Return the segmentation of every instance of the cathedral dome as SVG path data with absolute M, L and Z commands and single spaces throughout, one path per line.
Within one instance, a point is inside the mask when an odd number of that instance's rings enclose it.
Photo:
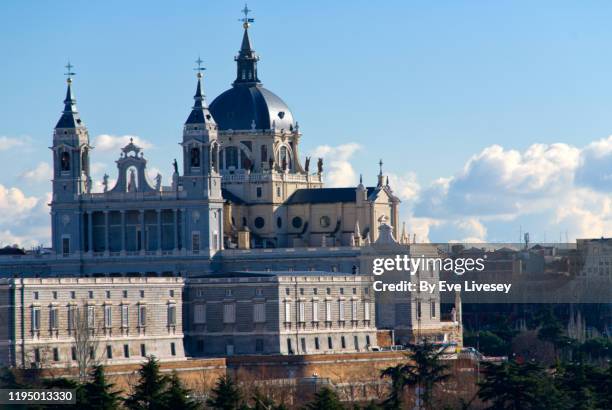
M 220 130 L 242 130 L 261 129 L 268 130 L 273 128 L 280 130 L 292 131 L 295 126 L 293 116 L 287 105 L 275 94 L 263 87 L 258 77 L 257 64 L 259 59 L 252 46 L 248 30 L 253 19 L 247 18 L 248 10 L 245 6 L 245 19 L 242 18 L 244 31 L 240 50 L 235 58 L 237 71 L 236 79 L 231 88 L 220 95 L 211 103 L 209 108 Z
M 220 130 L 231 130 L 270 129 L 274 127 L 278 130 L 283 129 L 290 131 L 295 125 L 292 113 L 282 99 L 258 83 L 240 84 L 235 83 L 233 87 L 220 95 L 210 104 L 210 110 L 217 123 Z

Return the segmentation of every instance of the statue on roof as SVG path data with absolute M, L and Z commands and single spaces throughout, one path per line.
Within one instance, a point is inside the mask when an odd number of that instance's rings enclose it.
M 136 180 L 136 176 L 135 171 L 134 169 L 130 169 L 130 172 L 128 186 L 128 192 L 136 192 L 137 185 Z
M 176 159 L 174 159 L 172 165 L 173 163 L 174 173 L 177 174 L 178 174 L 178 164 Z
M 109 180 L 109 175 L 105 173 L 103 177 L 103 183 L 102 181 L 103 188 L 103 192 L 108 192 Z
M 155 178 L 156 183 L 155 188 L 157 191 L 161 191 L 162 177 L 163 176 L 159 173 L 158 172 Z
M 310 157 L 306 157 L 305 162 L 305 170 L 307 174 L 309 171 L 310 161 Z
M 323 173 L 323 158 L 318 158 L 317 166 L 319 175 Z

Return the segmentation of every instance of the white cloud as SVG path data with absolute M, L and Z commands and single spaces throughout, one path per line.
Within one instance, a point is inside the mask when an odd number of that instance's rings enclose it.
M 20 189 L 12 187 L 8 188 L 0 184 L 0 225 L 2 228 L 0 231 L 0 242 L 4 245 L 18 243 L 22 246 L 31 246 L 43 243 L 49 244 L 50 232 L 49 208 L 47 204 L 51 201 L 51 194 L 48 193 L 41 197 L 29 196 L 25 194 Z
M 417 175 L 413 172 L 409 172 L 402 175 L 391 173 L 387 173 L 389 180 L 390 187 L 393 189 L 395 195 L 401 200 L 405 202 L 409 201 L 412 202 L 418 198 L 421 188 L 417 180 Z
M 26 143 L 23 138 L 12 138 L 4 136 L 0 136 L 0 151 L 5 151 L 16 147 L 20 147 L 26 145 Z
M 362 148 L 358 143 L 349 143 L 334 147 L 327 145 L 322 145 L 315 148 L 312 153 L 311 169 L 316 166 L 317 158 L 324 158 L 324 163 L 323 176 L 327 187 L 340 187 L 355 186 L 357 183 L 357 176 L 349 160 L 351 159 L 355 152 Z
M 101 134 L 95 138 L 93 144 L 94 148 L 100 152 L 119 152 L 121 148 L 129 144 L 131 139 L 132 139 L 134 143 L 144 149 L 148 149 L 154 147 L 151 143 L 137 136 L 126 135 L 122 136 L 114 136 L 106 134 Z
M 49 182 L 53 177 L 53 171 L 51 166 L 46 162 L 40 162 L 37 166 L 32 169 L 24 171 L 19 177 L 29 182 L 35 182 L 33 183 L 42 182 Z

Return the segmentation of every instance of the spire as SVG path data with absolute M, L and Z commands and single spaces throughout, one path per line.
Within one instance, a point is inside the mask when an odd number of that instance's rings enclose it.
M 66 83 L 67 81 L 67 87 L 66 96 L 64 100 L 64 109 L 60 118 L 55 128 L 75 128 L 83 126 L 76 105 L 76 100 L 72 91 L 72 78 L 75 74 L 71 69 L 75 67 L 69 63 L 65 66 L 68 71 L 64 74 L 67 76 Z
M 193 69 L 197 72 L 197 80 L 196 91 L 194 97 L 194 105 L 190 114 L 185 124 L 214 124 L 214 120 L 208 109 L 203 91 L 202 90 L 202 84 L 203 72 L 205 69 L 202 65 L 203 62 L 199 56 L 196 61 L 197 67 Z
M 234 57 L 237 64 L 237 76 L 234 85 L 246 84 L 249 85 L 261 83 L 260 82 L 257 75 L 257 62 L 259 59 L 252 47 L 248 31 L 250 25 L 254 22 L 254 18 L 249 18 L 248 16 L 251 11 L 246 4 L 242 12 L 245 16 L 238 20 L 242 22 L 244 31 L 240 50 L 238 56 Z
M 384 184 L 384 177 L 382 168 L 383 164 L 382 158 L 381 160 L 380 158 L 379 165 L 378 184 L 377 183 L 378 187 L 382 187 Z

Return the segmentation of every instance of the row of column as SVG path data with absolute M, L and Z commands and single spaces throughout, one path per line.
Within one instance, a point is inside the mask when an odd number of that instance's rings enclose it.
M 107 253 L 110 251 L 110 235 L 109 212 L 120 212 L 121 216 L 121 252 L 126 252 L 126 237 L 127 233 L 126 224 L 126 212 L 131 212 L 124 210 L 115 211 L 105 210 L 97 211 L 84 211 L 83 213 L 87 218 L 87 236 L 88 252 L 91 253 L 94 251 L 93 224 L 93 214 L 99 212 L 104 213 L 104 252 Z M 138 238 L 140 246 L 136 246 L 136 251 L 145 251 L 145 211 L 155 211 L 157 214 L 157 251 L 162 252 L 162 226 L 161 215 L 164 209 L 146 210 L 142 209 L 138 211 L 138 225 L 140 229 L 138 233 Z M 174 251 L 178 250 L 179 228 L 179 223 L 178 214 L 180 210 L 185 216 L 185 209 L 172 209 L 173 215 L 173 219 Z M 82 236 L 83 240 L 83 249 L 85 249 L 85 224 L 82 224 L 83 228 Z

